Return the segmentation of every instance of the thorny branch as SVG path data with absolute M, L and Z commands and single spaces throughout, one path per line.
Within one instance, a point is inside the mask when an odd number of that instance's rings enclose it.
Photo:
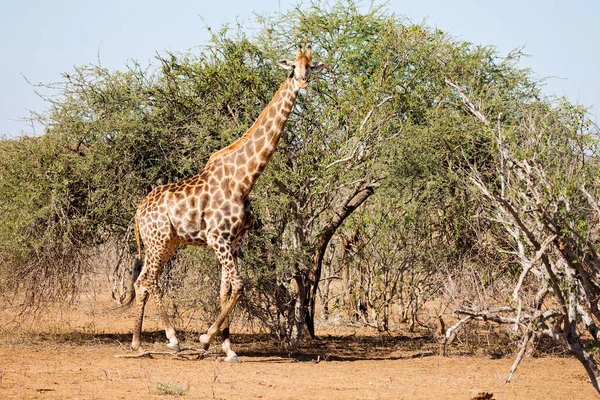
M 462 309 L 454 311 L 463 317 L 453 327 L 447 330 L 442 341 L 443 346 L 460 326 L 474 320 L 481 320 L 504 324 L 513 324 L 513 332 L 520 337 L 519 350 L 505 382 L 510 381 L 527 349 L 538 336 L 545 335 L 567 346 L 583 364 L 595 388 L 600 392 L 598 384 L 600 374 L 593 356 L 585 348 L 577 330 L 577 323 L 581 321 L 598 345 L 600 333 L 596 320 L 599 316 L 600 278 L 597 271 L 600 263 L 595 244 L 600 228 L 600 208 L 595 196 L 588 191 L 584 185 L 578 185 L 576 193 L 567 195 L 559 186 L 561 182 L 552 180 L 552 175 L 547 173 L 542 151 L 533 145 L 526 157 L 521 157 L 511 150 L 503 137 L 501 120 L 499 116 L 494 138 L 498 149 L 499 166 L 494 175 L 484 176 L 473 166 L 463 171 L 473 185 L 483 196 L 483 217 L 503 227 L 513 241 L 514 251 L 507 251 L 520 265 L 522 269 L 511 295 L 515 306 L 484 310 Z M 455 82 L 446 79 L 446 84 L 457 92 L 466 110 L 488 127 L 488 120 Z M 530 283 L 539 287 L 536 296 L 528 305 L 521 290 L 532 271 L 536 277 Z M 536 126 L 536 120 L 531 117 L 523 128 L 539 139 L 547 127 Z M 575 209 L 581 205 L 577 212 L 586 219 L 578 224 Z M 581 233 L 582 226 L 588 229 L 585 233 Z M 550 308 L 542 313 L 542 306 Z M 547 299 L 550 293 L 552 300 Z

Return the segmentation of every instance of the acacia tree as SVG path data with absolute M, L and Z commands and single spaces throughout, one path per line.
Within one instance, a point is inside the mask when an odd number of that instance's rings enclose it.
M 276 167 L 257 186 L 257 193 L 264 193 L 267 201 L 260 205 L 264 229 L 272 229 L 272 235 L 279 238 L 278 247 L 286 252 L 287 265 L 282 268 L 278 280 L 282 282 L 285 301 L 278 306 L 285 317 L 284 337 L 293 348 L 298 345 L 305 321 L 310 334 L 314 335 L 315 308 L 324 259 L 331 240 L 347 218 L 373 195 L 387 175 L 381 156 L 387 144 L 400 133 L 402 120 L 407 118 L 408 105 L 398 101 L 396 94 L 398 79 L 406 70 L 402 63 L 412 50 L 412 36 L 425 34 L 420 28 L 398 30 L 401 26 L 396 18 L 381 8 L 373 8 L 364 13 L 354 4 L 338 3 L 324 9 L 317 5 L 273 16 L 262 21 L 264 28 L 257 40 L 276 48 L 289 46 L 290 41 L 311 42 L 315 55 L 328 66 L 329 73 L 313 84 L 307 94 L 298 101 L 297 112 L 292 116 L 280 157 L 275 158 Z M 267 187 L 271 195 L 266 198 Z
M 376 201 L 412 210 L 406 215 L 400 209 L 393 218 L 422 227 L 415 237 L 427 243 L 411 264 L 410 271 L 422 271 L 425 281 L 439 265 L 459 265 L 475 243 L 473 228 L 467 224 L 473 211 L 468 208 L 469 193 L 453 173 L 453 166 L 461 162 L 464 155 L 483 165 L 489 160 L 489 140 L 476 129 L 476 124 L 455 106 L 457 98 L 447 89 L 446 78 L 467 80 L 473 89 L 482 93 L 504 87 L 495 107 L 509 110 L 537 95 L 537 89 L 524 72 L 514 66 L 520 55 L 517 51 L 502 60 L 493 49 L 456 41 L 442 32 L 418 25 L 410 25 L 380 6 L 361 11 L 355 3 L 337 3 L 325 7 L 315 4 L 262 19 L 262 28 L 257 37 L 258 42 L 279 49 L 289 48 L 293 42 L 311 42 L 315 56 L 327 65 L 329 73 L 321 76 L 299 100 L 287 131 L 287 137 L 273 161 L 274 167 L 268 170 L 256 187 L 261 232 L 268 235 L 270 249 L 265 271 L 271 271 L 279 289 L 271 304 L 277 304 L 278 331 L 289 344 L 297 347 L 305 320 L 312 335 L 320 278 L 329 243 L 350 216 L 373 196 L 383 196 Z

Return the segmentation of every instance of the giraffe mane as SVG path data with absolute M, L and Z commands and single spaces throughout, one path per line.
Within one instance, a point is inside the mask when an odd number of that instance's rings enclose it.
M 269 103 L 262 112 L 245 134 L 236 141 L 230 145 L 212 154 L 207 163 L 205 168 L 211 164 L 224 155 L 230 153 L 238 148 L 247 141 L 248 141 L 257 128 L 266 117 L 267 113 L 274 105 L 280 94 L 288 83 L 288 78 L 282 83 L 277 91 Z

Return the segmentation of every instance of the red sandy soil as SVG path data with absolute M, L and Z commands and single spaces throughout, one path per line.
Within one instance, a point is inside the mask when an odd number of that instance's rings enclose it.
M 279 351 L 266 334 L 233 334 L 234 348 L 240 357 L 241 364 L 222 363 L 217 343 L 207 356 L 199 360 L 178 359 L 170 355 L 155 355 L 150 358 L 119 358 L 114 356 L 133 353 L 128 350 L 134 310 L 115 311 L 106 299 L 100 311 L 84 308 L 52 315 L 40 323 L 13 325 L 10 310 L 0 315 L 0 399 L 157 399 L 174 398 L 197 399 L 472 399 L 479 392 L 491 393 L 494 399 L 599 399 L 583 368 L 576 359 L 569 357 L 553 357 L 525 358 L 510 383 L 503 383 L 513 361 L 512 355 L 493 360 L 488 356 L 460 356 L 450 348 L 450 357 L 437 357 L 435 344 L 429 339 L 415 335 L 395 333 L 390 336 L 380 337 L 368 332 L 317 331 L 320 339 L 304 340 L 300 352 L 291 356 Z M 145 350 L 160 352 L 167 351 L 165 339 L 153 309 L 149 309 L 145 321 L 143 343 Z M 179 334 L 183 347 L 198 347 L 197 333 L 186 331 Z

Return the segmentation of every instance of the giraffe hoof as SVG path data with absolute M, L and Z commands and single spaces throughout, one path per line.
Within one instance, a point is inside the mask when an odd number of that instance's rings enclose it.
M 231 357 L 227 357 L 223 360 L 226 362 L 233 363 L 241 363 L 237 356 L 232 356 Z
M 200 342 L 202 346 L 203 350 L 207 351 L 209 349 L 210 343 L 209 338 L 208 340 L 208 335 L 204 334 L 202 334 L 199 339 Z
M 178 343 L 170 343 L 166 345 L 168 346 L 167 347 L 172 350 L 176 352 L 178 352 L 180 351 L 180 347 Z

